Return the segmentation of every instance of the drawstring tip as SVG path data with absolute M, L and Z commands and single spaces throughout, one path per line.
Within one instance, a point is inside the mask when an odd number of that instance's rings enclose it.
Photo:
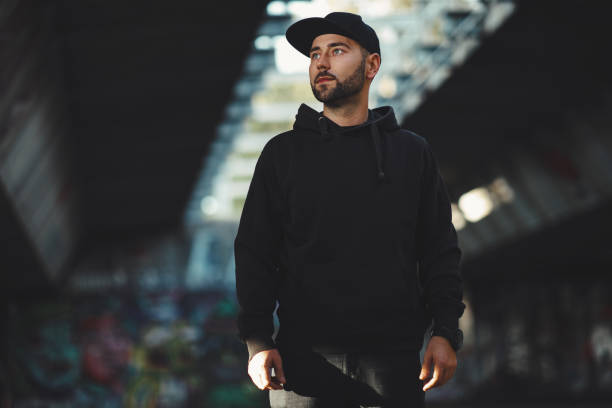
M 319 129 L 320 127 L 321 134 L 324 140 L 328 140 L 332 138 L 332 134 L 328 130 L 327 122 L 325 121 L 325 117 L 321 115 L 318 119 Z
M 385 175 L 383 171 L 379 171 L 378 175 L 378 179 L 381 180 L 383 180 L 385 177 Z

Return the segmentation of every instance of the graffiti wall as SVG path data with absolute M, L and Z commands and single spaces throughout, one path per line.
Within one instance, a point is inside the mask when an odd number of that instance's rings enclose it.
M 231 225 L 210 225 L 206 231 L 162 237 L 128 245 L 92 256 L 82 263 L 62 294 L 13 298 L 2 305 L 2 338 L 0 374 L 0 388 L 6 406 L 29 407 L 268 407 L 267 391 L 256 389 L 247 375 L 247 348 L 238 340 L 235 322 L 238 309 L 234 288 Z M 603 402 L 612 400 L 612 286 L 599 281 L 579 280 L 537 281 L 527 282 L 487 281 L 466 283 L 464 300 L 467 306 L 460 323 L 465 335 L 464 347 L 458 353 L 459 364 L 453 379 L 444 386 L 427 391 L 426 399 L 434 404 L 514 402 L 520 403 L 557 402 Z
M 69 299 L 17 303 L 9 306 L 5 327 L 11 335 L 7 341 L 3 379 L 18 406 L 93 406 L 116 407 L 252 407 L 265 396 L 247 382 L 245 366 L 246 351 L 236 339 L 233 324 L 237 303 L 226 293 L 218 291 L 201 292 L 159 291 L 145 293 L 108 293 L 83 297 L 75 296 Z

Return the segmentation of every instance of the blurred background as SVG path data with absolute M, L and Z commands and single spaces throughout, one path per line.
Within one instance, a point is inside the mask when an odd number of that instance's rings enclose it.
M 355 11 L 377 30 L 385 59 L 371 89 L 371 106 L 392 105 L 403 127 L 421 134 L 432 144 L 453 203 L 453 222 L 459 234 L 467 309 L 459 323 L 466 336 L 455 377 L 445 386 L 426 392 L 429 407 L 610 406 L 612 385 L 612 85 L 609 40 L 612 36 L 612 4 L 598 1 L 443 0 L 183 1 L 0 0 L 0 407 L 266 407 L 268 392 L 257 389 L 248 378 L 246 347 L 237 339 L 233 241 L 255 163 L 267 139 L 291 127 L 300 102 L 321 110 L 308 85 L 307 59 L 289 46 L 283 34 L 292 21 L 333 11 Z

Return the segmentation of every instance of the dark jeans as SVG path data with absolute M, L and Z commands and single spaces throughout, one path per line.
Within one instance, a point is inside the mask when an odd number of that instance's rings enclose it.
M 325 353 L 309 351 L 294 351 L 280 350 L 286 381 L 284 390 L 269 390 L 270 408 L 307 408 L 330 407 L 338 408 L 345 407 L 355 408 L 366 407 L 415 407 L 420 408 L 425 406 L 425 393 L 422 389 L 425 382 L 418 378 L 421 368 L 419 351 L 389 351 L 383 349 L 373 352 Z

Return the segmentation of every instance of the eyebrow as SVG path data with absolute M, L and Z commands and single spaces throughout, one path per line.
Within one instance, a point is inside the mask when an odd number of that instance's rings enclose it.
M 351 48 L 347 43 L 341 42 L 335 42 L 327 45 L 328 48 L 341 45 L 346 47 L 350 49 Z M 322 49 L 318 46 L 315 46 L 310 49 L 310 53 L 313 53 L 311 52 L 316 51 Z

